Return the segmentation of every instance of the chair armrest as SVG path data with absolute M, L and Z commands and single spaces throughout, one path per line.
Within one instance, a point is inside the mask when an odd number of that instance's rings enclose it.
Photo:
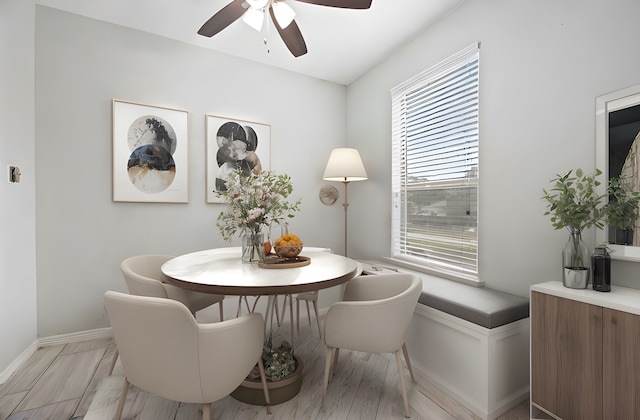
M 264 322 L 261 314 L 252 313 L 230 320 L 221 322 L 204 324 L 198 324 L 199 332 L 199 351 L 201 378 L 203 392 L 216 392 L 210 396 L 229 394 L 241 383 L 258 361 L 261 356 L 264 343 Z M 220 367 L 220 360 L 224 360 L 224 369 Z
M 404 300 L 392 299 L 374 301 L 356 302 L 339 302 L 331 306 L 326 316 L 324 337 L 325 343 L 328 347 L 349 349 L 359 351 L 379 353 L 394 352 L 402 347 L 415 306 L 408 305 Z

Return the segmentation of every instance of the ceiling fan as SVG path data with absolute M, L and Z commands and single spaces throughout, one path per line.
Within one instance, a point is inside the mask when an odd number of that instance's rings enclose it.
M 307 50 L 306 44 L 298 26 L 294 19 L 295 11 L 282 0 L 233 0 L 207 20 L 198 31 L 200 35 L 211 37 L 219 32 L 241 17 L 243 21 L 255 29 L 261 31 L 267 10 L 277 30 L 290 52 L 296 57 L 306 54 Z M 300 2 L 331 7 L 351 9 L 369 9 L 373 0 L 295 0 Z

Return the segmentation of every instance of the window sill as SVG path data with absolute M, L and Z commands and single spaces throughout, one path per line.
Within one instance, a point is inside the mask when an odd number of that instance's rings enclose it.
M 448 274 L 419 265 L 402 260 L 389 257 L 381 257 L 378 261 L 402 268 L 415 271 L 432 276 L 437 278 L 449 280 L 468 285 L 476 287 L 486 286 L 484 282 L 479 280 L 453 274 Z

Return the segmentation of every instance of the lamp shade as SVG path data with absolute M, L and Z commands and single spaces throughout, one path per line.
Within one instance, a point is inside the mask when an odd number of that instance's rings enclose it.
M 262 30 L 264 19 L 264 13 L 262 9 L 249 8 L 245 13 L 242 18 L 245 23 L 246 23 L 254 29 L 259 32 Z
M 358 151 L 352 148 L 335 148 L 331 153 L 322 179 L 329 181 L 336 181 L 347 182 L 367 180 L 368 177 Z

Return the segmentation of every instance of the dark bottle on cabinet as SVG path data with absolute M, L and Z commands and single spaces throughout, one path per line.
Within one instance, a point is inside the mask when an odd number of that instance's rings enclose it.
M 605 245 L 601 245 L 596 247 L 591 257 L 592 279 L 593 290 L 604 292 L 609 292 L 611 289 L 610 283 L 611 273 L 611 259 Z

